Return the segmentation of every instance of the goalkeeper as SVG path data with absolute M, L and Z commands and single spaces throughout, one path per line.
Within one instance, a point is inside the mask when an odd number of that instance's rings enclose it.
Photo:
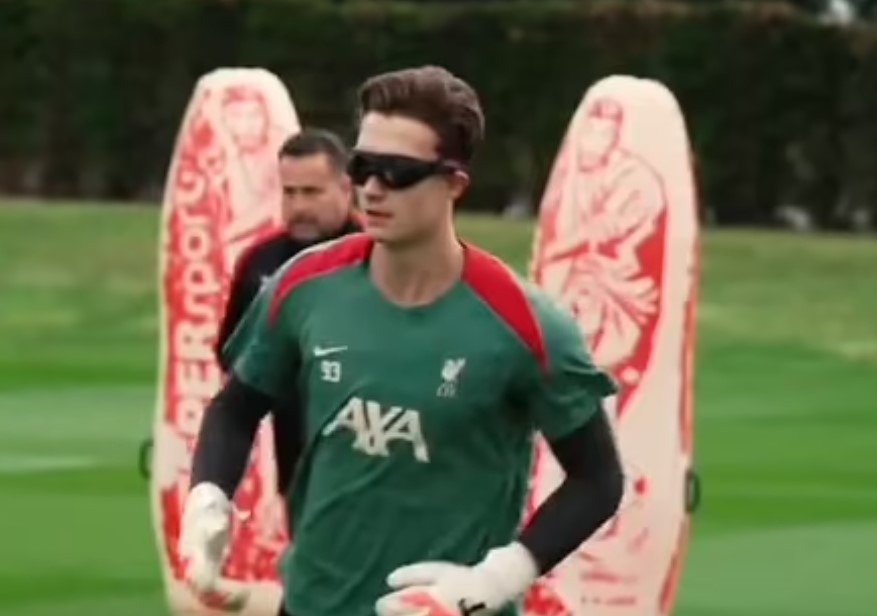
M 531 584 L 587 540 L 616 510 L 622 493 L 622 474 L 614 440 L 601 401 L 617 391 L 612 381 L 593 365 L 574 319 L 493 256 L 457 238 L 452 209 L 469 185 L 467 166 L 483 133 L 484 120 L 477 95 L 469 85 L 437 66 L 385 73 L 369 79 L 359 90 L 359 133 L 347 171 L 360 191 L 366 231 L 316 246 L 292 258 L 270 279 L 223 351 L 234 367 L 227 383 L 209 405 L 196 448 L 190 492 L 184 514 L 181 550 L 190 560 L 188 581 L 201 593 L 214 591 L 229 536 L 230 500 L 242 476 L 258 423 L 275 399 L 291 388 L 301 392 L 304 437 L 287 503 L 297 536 L 280 563 L 286 612 L 295 616 L 464 616 L 518 613 L 518 601 Z M 520 523 L 528 486 L 533 438 L 537 430 L 546 438 L 566 477 L 524 527 Z

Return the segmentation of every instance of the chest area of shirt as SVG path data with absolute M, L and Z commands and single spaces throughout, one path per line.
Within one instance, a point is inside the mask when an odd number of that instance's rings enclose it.
M 495 420 L 509 399 L 515 376 L 517 357 L 507 338 L 489 325 L 468 324 L 449 319 L 412 319 L 388 320 L 363 314 L 361 318 L 315 320 L 304 331 L 300 341 L 302 375 L 313 421 L 324 424 L 353 402 L 352 414 L 369 414 L 368 421 L 394 421 L 394 417 L 412 420 L 412 412 L 420 423 L 429 425 L 433 434 L 452 435 L 455 429 L 480 421 Z
M 305 336 L 300 349 L 309 386 L 317 390 L 334 389 L 336 385 L 365 394 L 396 396 L 408 401 L 428 405 L 429 401 L 456 400 L 476 402 L 484 398 L 484 385 L 499 385 L 507 376 L 512 358 L 501 343 L 486 337 L 480 340 L 443 330 L 430 331 L 401 327 L 389 332 L 373 329 L 365 318 L 359 323 L 344 326 L 336 324 L 330 328 L 315 328 Z

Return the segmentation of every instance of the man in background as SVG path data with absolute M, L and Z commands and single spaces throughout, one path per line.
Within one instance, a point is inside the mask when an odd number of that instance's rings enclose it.
M 279 172 L 282 190 L 282 214 L 284 230 L 254 245 L 242 254 L 235 266 L 229 295 L 215 345 L 216 356 L 224 373 L 229 370 L 220 352 L 264 282 L 285 262 L 302 250 L 322 241 L 336 238 L 360 229 L 355 211 L 352 185 L 346 171 L 348 152 L 340 137 L 326 130 L 311 128 L 297 133 L 285 142 L 278 153 Z M 294 419 L 297 413 L 295 400 L 279 400 L 273 414 L 278 486 L 279 493 L 284 494 L 292 474 L 295 461 L 289 454 L 290 443 L 299 439 L 299 430 Z

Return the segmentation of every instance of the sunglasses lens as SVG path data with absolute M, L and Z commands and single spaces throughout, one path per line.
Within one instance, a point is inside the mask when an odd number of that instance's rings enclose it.
M 349 160 L 347 171 L 353 183 L 360 186 L 365 184 L 370 176 L 375 175 L 375 172 L 368 158 L 360 154 L 356 154 Z
M 374 176 L 385 186 L 390 189 L 404 189 L 414 185 L 437 172 L 436 163 L 429 161 L 424 161 L 406 157 L 386 155 L 376 155 L 357 153 L 352 157 L 347 171 L 355 185 L 362 186 L 367 182 L 368 178 Z
M 433 167 L 428 163 L 400 161 L 385 167 L 382 180 L 389 188 L 403 189 L 415 185 L 429 176 L 433 173 Z

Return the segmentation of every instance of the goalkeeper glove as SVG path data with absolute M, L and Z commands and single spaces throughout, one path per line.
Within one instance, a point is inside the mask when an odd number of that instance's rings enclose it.
M 387 582 L 394 591 L 381 597 L 376 604 L 376 616 L 479 616 L 493 614 L 524 594 L 539 575 L 537 565 L 525 547 L 517 542 L 503 547 L 491 550 L 481 562 L 471 567 L 445 562 L 422 562 L 397 568 L 388 577 Z
M 221 570 L 229 549 L 231 515 L 233 510 L 232 503 L 219 487 L 210 483 L 200 483 L 191 490 L 186 501 L 182 519 L 182 525 L 179 543 L 179 552 L 184 561 L 186 582 L 205 604 L 222 609 L 234 609 L 239 602 L 247 600 L 239 592 L 230 591 L 221 580 Z

